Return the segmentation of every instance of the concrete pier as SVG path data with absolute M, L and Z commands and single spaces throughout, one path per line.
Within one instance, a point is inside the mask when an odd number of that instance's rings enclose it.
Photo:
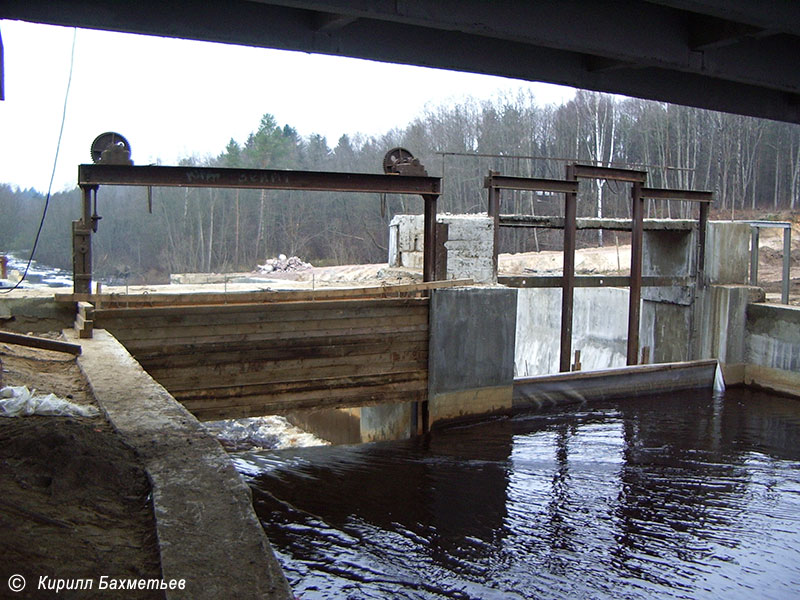
M 434 290 L 431 298 L 430 315 L 430 333 L 428 407 L 431 426 L 440 421 L 462 419 L 502 412 L 508 412 L 511 408 L 514 370 L 514 354 L 516 330 L 517 296 L 516 290 L 499 287 Z

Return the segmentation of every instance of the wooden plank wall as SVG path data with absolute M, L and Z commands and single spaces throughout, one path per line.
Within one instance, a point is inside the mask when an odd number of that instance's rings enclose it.
M 427 399 L 428 298 L 405 298 L 401 299 L 369 299 L 299 302 L 95 309 L 94 327 L 109 330 L 154 378 L 201 420 L 277 414 L 307 408 L 359 406 L 380 403 L 418 401 Z

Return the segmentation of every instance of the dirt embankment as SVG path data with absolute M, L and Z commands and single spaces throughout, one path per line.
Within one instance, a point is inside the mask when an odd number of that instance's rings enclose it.
M 160 564 L 148 478 L 133 450 L 124 444 L 104 418 L 76 419 L 65 417 L 32 416 L 0 419 L 0 554 L 3 558 L 0 573 L 0 597 L 9 597 L 8 580 L 13 573 L 23 575 L 27 581 L 26 590 L 14 597 L 55 598 L 54 591 L 36 591 L 41 576 L 53 579 L 94 578 L 96 589 L 61 593 L 58 597 L 77 598 L 108 597 L 108 592 L 99 592 L 97 582 L 101 575 L 117 578 L 160 578 Z M 0 359 L 2 363 L 2 385 L 26 385 L 43 393 L 53 393 L 83 405 L 93 405 L 94 401 L 73 357 L 60 353 L 0 344 Z M 150 591 L 125 591 L 125 598 L 160 598 L 163 593 Z

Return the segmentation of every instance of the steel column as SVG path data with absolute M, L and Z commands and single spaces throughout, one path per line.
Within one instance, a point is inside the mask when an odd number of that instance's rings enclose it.
M 424 248 L 423 259 L 423 282 L 434 281 L 436 278 L 435 268 L 436 256 L 436 226 L 437 204 L 438 196 L 432 195 L 424 195 L 424 240 L 423 244 Z
M 751 225 L 751 239 L 750 262 L 749 284 L 756 287 L 758 280 L 758 271 L 759 249 L 759 237 L 760 231 L 758 225 Z
M 500 205 L 500 190 L 489 183 L 488 188 L 488 203 L 487 212 L 488 216 L 493 218 L 493 243 L 492 256 L 493 280 L 496 281 L 499 275 L 499 268 L 498 257 L 499 253 Z M 491 172 L 487 181 L 491 182 L 492 176 Z
M 92 192 L 96 193 L 97 186 L 88 186 L 81 186 L 82 198 L 82 213 L 81 220 L 72 222 L 73 253 L 73 293 L 91 294 L 92 270 L 91 241 L 92 227 Z
M 562 301 L 560 343 L 560 371 L 568 373 L 571 369 L 573 315 L 575 278 L 575 259 L 577 223 L 577 192 L 566 192 L 565 197 L 565 208 L 563 266 Z M 565 179 L 576 182 L 575 166 L 569 163 L 566 167 Z
M 782 290 L 781 295 L 781 303 L 789 305 L 790 274 L 791 241 L 791 225 L 790 225 L 784 229 L 783 250 Z
M 630 296 L 628 323 L 627 356 L 627 365 L 638 365 L 640 311 L 642 280 L 643 234 L 643 219 L 644 213 L 643 200 L 641 195 L 642 183 L 637 181 L 632 184 L 631 194 L 632 200 L 632 222 Z

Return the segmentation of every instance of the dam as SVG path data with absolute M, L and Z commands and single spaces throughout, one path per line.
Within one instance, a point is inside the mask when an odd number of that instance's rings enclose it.
M 764 539 L 725 520 L 727 512 L 767 513 L 762 503 L 745 501 L 778 455 L 776 502 L 782 516 L 797 492 L 790 474 L 794 454 L 759 450 L 776 436 L 794 437 L 793 401 L 779 395 L 797 396 L 800 349 L 800 308 L 768 302 L 751 279 L 751 225 L 707 219 L 708 193 L 646 188 L 642 172 L 571 168 L 565 181 L 487 176 L 487 212 L 479 215 L 439 215 L 436 211 L 437 178 L 397 175 L 375 176 L 95 165 L 80 169 L 85 211 L 74 225 L 74 291 L 3 301 L 20 328 L 36 321 L 64 326 L 67 341 L 39 342 L 19 334 L 13 342 L 74 350 L 99 402 L 116 428 L 142 453 L 154 485 L 157 520 L 165 577 L 195 570 L 242 546 L 242 556 L 258 556 L 236 573 L 253 572 L 252 588 L 282 598 L 290 585 L 310 597 L 378 597 L 388 592 L 403 597 L 528 597 L 534 591 L 595 596 L 623 586 L 629 597 L 741 590 L 766 577 L 772 563 L 758 563 L 737 586 L 722 563 L 750 558 L 753 546 L 739 545 L 727 555 L 722 552 L 740 534 L 796 557 L 798 548 L 781 537 Z M 391 224 L 389 265 L 421 271 L 418 283 L 355 288 L 129 293 L 98 291 L 92 280 L 91 244 L 97 189 L 107 185 L 261 186 L 420 194 L 424 214 L 403 216 Z M 357 445 L 277 454 L 236 454 L 232 462 L 251 484 L 249 493 L 199 421 L 278 414 L 334 443 Z M 699 206 L 696 219 L 648 220 L 638 208 L 633 219 L 579 220 L 573 210 L 580 175 L 614 177 L 631 186 L 633 207 L 653 196 Z M 562 270 L 554 275 L 499 276 L 496 234 L 501 226 L 564 229 L 565 249 Z M 578 276 L 575 267 L 577 229 L 607 229 L 631 232 L 630 274 Z M 515 186 L 564 195 L 565 216 L 549 218 L 501 214 L 502 191 Z M 618 561 L 614 576 L 594 578 L 583 588 L 567 558 L 581 553 L 578 541 L 600 528 L 581 567 L 594 574 L 610 555 Z M 409 550 L 413 568 L 438 573 L 431 583 L 376 558 L 389 552 L 382 540 Z M 184 501 L 210 463 L 218 477 L 202 480 L 202 494 L 220 499 L 199 513 Z M 674 577 L 651 559 L 665 550 L 677 555 L 682 576 Z M 766 397 L 733 388 L 715 397 L 713 384 L 723 378 L 726 384 L 770 391 Z M 671 472 L 680 476 L 649 514 L 649 503 Z M 790 562 L 777 562 L 783 590 L 797 578 Z M 720 526 L 720 540 L 691 521 L 697 514 Z M 194 582 L 194 593 L 225 576 L 217 570 Z M 327 485 L 349 476 L 341 503 Z M 719 579 L 703 588 L 696 581 L 706 573 Z M 305 477 L 319 494 L 308 492 L 294 479 Z M 376 545 L 366 545 L 356 531 L 369 531 Z M 752 446 L 738 454 L 731 448 L 752 438 Z M 775 426 L 763 439 L 756 435 L 765 422 Z M 682 555 L 684 542 L 706 551 Z M 187 539 L 186 528 L 202 530 L 204 535 Z M 782 531 L 795 525 L 780 519 L 774 525 Z M 714 500 L 718 488 L 736 495 Z M 223 501 L 235 497 L 235 512 Z M 739 474 L 730 482 L 718 473 Z M 331 506 L 327 515 L 314 502 Z

